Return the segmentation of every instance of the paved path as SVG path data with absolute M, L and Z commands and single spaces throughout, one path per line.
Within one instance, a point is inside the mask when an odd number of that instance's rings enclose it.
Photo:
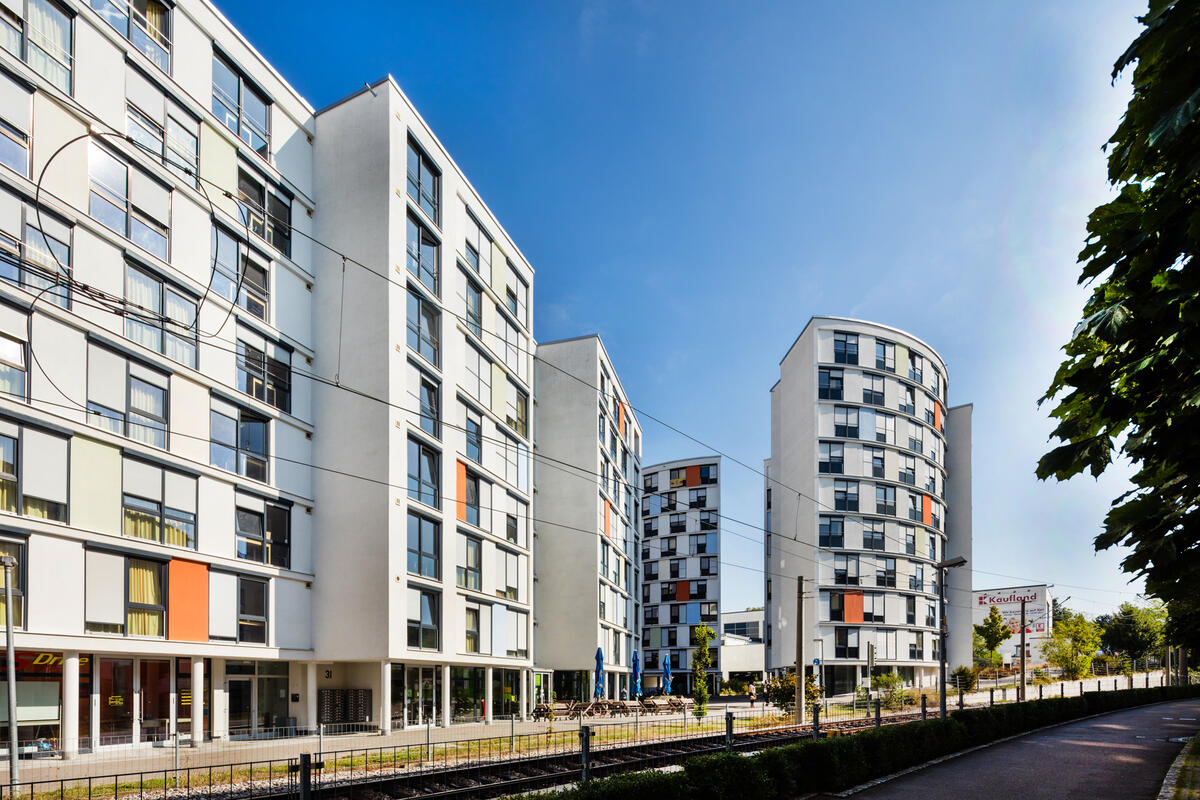
M 1156 797 L 1164 776 L 1183 745 L 1168 739 L 1194 735 L 1200 728 L 1200 698 L 1148 706 L 1061 726 L 987 748 L 899 778 L 853 796 L 858 800 L 881 798 L 900 800 L 945 800 L 1005 798 L 1061 800 L 1151 800 Z

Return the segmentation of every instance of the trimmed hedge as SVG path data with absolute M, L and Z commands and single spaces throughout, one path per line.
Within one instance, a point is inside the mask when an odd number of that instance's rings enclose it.
M 1160 687 L 1109 692 L 1089 692 L 1078 698 L 1050 699 L 955 711 L 949 718 L 891 725 L 847 736 L 810 740 L 769 749 L 750 757 L 727 753 L 687 759 L 681 772 L 652 771 L 629 773 L 595 781 L 549 795 L 538 795 L 539 800 L 550 797 L 560 800 L 688 800 L 718 796 L 725 800 L 786 800 L 808 792 L 839 791 L 957 751 L 1041 727 L 1099 713 L 1162 701 L 1200 697 L 1200 685 L 1185 687 Z

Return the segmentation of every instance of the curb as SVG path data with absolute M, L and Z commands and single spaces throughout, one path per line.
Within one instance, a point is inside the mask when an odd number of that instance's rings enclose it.
M 1181 698 L 1174 700 L 1167 700 L 1100 713 L 1052 724 L 1009 736 L 940 757 L 864 783 L 838 793 L 818 794 L 813 797 L 827 797 L 846 798 L 896 779 L 951 760 L 1000 744 L 1056 728 L 1136 709 L 1147 708 L 1156 705 L 1197 698 Z M 1161 793 L 1156 800 L 1169 800 L 1173 793 L 1175 776 L 1182 765 L 1182 753 L 1167 774 L 1171 784 L 1171 792 L 1165 795 Z
M 1196 737 L 1189 737 L 1184 743 L 1179 755 L 1175 758 L 1164 779 L 1161 789 L 1156 800 L 1172 800 L 1175 794 L 1179 773 L 1182 769 L 1185 760 Z

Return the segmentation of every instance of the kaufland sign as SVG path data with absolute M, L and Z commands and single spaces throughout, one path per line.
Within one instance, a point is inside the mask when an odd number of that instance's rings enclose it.
M 1014 634 L 1020 633 L 1021 605 L 1025 601 L 1026 611 L 1026 632 L 1035 635 L 1047 635 L 1049 631 L 1050 613 L 1047 585 L 978 591 L 974 592 L 973 621 L 980 624 L 988 615 L 992 606 L 996 607 L 1007 625 Z
M 1015 606 L 1018 614 L 1022 600 L 1026 602 L 1027 606 L 1040 603 L 1045 604 L 1047 586 L 1032 586 L 1012 589 L 994 590 L 975 592 L 976 601 L 975 606 L 983 606 L 985 613 L 994 605 L 1003 613 L 1008 610 L 1005 606 Z

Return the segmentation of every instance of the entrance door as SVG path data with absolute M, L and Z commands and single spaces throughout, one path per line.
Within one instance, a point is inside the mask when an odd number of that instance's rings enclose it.
M 101 744 L 125 744 L 132 741 L 134 708 L 133 685 L 133 659 L 99 659 L 100 724 Z
M 246 677 L 230 677 L 228 681 L 228 700 L 229 708 L 228 715 L 230 735 L 245 735 L 253 732 L 254 686 L 254 679 Z
M 409 667 L 407 673 L 405 703 L 406 716 L 408 724 L 423 725 L 431 721 L 436 725 L 439 717 L 439 700 L 441 692 L 441 682 L 440 667 Z

